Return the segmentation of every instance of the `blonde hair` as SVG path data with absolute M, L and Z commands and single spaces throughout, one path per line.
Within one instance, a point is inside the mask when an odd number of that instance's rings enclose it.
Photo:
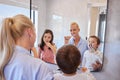
M 72 25 L 70 26 L 75 25 L 79 28 L 77 29 L 80 29 L 78 24 L 76 22 L 72 22 L 71 24 Z
M 15 44 L 16 40 L 20 38 L 23 34 L 25 29 L 28 28 L 32 28 L 33 26 L 33 25 L 30 19 L 23 15 L 19 14 L 20 15 L 17 15 L 12 18 L 5 18 L 3 21 L 2 28 L 1 26 L 0 33 L 0 80 L 5 80 L 4 71 L 5 66 L 7 65 L 11 58 L 13 54 Z

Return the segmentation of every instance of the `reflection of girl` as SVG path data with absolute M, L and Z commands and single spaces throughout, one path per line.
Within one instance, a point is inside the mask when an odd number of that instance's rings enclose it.
M 43 61 L 51 63 L 55 63 L 54 59 L 56 51 L 56 47 L 54 43 L 53 42 L 53 32 L 51 30 L 47 29 L 46 29 L 43 34 L 42 39 L 41 37 L 41 42 L 39 46 L 39 52 L 38 50 L 39 56 Z
M 87 41 L 89 41 L 88 44 L 89 42 L 88 48 L 89 46 L 89 50 L 86 50 L 84 54 L 82 65 L 83 66 L 89 69 L 90 69 L 90 71 L 96 70 L 100 69 L 101 66 L 99 65 L 102 64 L 102 59 L 103 55 L 98 49 L 98 45 L 99 47 L 100 42 L 99 38 L 95 36 L 90 36 L 89 40 Z

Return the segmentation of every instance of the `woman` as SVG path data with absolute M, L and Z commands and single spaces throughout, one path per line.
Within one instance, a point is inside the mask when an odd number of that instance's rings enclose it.
M 52 76 L 51 72 L 50 71 L 44 62 L 39 59 L 33 58 L 35 57 L 30 56 L 30 50 L 34 45 L 35 40 L 36 36 L 34 27 L 30 19 L 23 15 L 20 15 L 20 14 L 10 18 L 5 18 L 3 22 L 3 24 L 0 30 L 0 80 L 48 80 L 46 79 L 51 80 Z

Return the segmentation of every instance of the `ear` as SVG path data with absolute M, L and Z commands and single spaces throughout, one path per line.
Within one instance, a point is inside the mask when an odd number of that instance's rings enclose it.
M 32 36 L 32 30 L 33 29 L 29 28 L 25 30 L 27 31 L 26 32 L 29 38 Z
M 99 48 L 100 44 L 96 44 L 98 45 L 97 48 Z
M 80 32 L 80 28 L 78 28 L 79 33 Z

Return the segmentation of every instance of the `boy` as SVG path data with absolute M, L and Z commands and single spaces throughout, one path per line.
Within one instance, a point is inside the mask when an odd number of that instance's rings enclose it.
M 91 75 L 93 74 L 87 73 L 88 74 L 84 73 L 79 73 L 78 74 L 77 69 L 81 62 L 81 56 L 80 52 L 77 47 L 76 47 L 73 45 L 65 45 L 61 47 L 57 52 L 56 57 L 56 61 L 60 69 L 61 69 L 62 73 L 58 73 L 54 75 L 54 80 L 95 80 L 95 78 Z
M 86 50 L 83 57 L 82 66 L 87 68 L 91 71 L 97 71 L 101 70 L 102 64 L 102 60 L 103 56 L 102 52 L 99 51 L 98 48 L 100 44 L 100 39 L 96 36 L 92 35 L 94 36 L 90 36 L 88 40 L 88 44 L 89 50 Z

